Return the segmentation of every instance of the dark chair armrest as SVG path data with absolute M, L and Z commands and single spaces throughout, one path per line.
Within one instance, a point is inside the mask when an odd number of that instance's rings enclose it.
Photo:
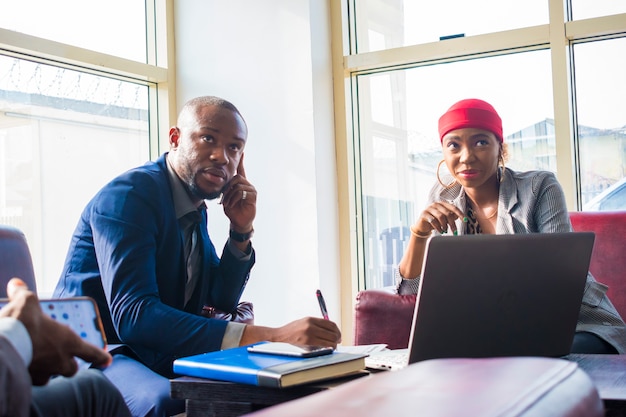
M 205 317 L 248 324 L 254 324 L 254 317 L 253 304 L 250 302 L 239 302 L 235 311 L 231 312 L 225 312 L 209 306 L 204 306 L 201 315 Z
M 381 290 L 364 290 L 357 294 L 355 310 L 354 345 L 360 345 L 386 343 L 390 349 L 407 348 L 414 311 L 416 295 L 400 295 Z

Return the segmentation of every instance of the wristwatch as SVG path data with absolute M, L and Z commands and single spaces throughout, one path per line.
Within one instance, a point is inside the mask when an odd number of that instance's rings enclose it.
M 249 232 L 245 233 L 240 233 L 235 231 L 231 229 L 229 233 L 229 237 L 234 240 L 238 242 L 244 242 L 248 240 L 252 237 L 254 233 L 254 229 L 251 229 Z

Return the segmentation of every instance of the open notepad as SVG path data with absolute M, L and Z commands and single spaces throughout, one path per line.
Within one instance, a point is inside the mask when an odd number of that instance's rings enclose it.
M 409 351 L 408 348 L 402 349 L 388 349 L 386 344 L 373 344 L 369 345 L 345 346 L 338 346 L 336 350 L 342 352 L 359 353 L 367 355 L 365 359 L 365 366 L 370 369 L 391 370 L 396 370 L 401 369 L 407 366 L 408 362 Z
M 337 352 L 341 352 L 359 354 L 368 354 L 368 355 L 373 353 L 385 351 L 389 351 L 386 344 L 372 344 L 370 345 L 344 346 L 338 346 L 336 349 Z

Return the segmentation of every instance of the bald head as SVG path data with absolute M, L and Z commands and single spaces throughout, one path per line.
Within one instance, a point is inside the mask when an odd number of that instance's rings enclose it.
M 183 106 L 180 111 L 177 122 L 177 126 L 189 126 L 190 122 L 195 124 L 198 110 L 204 107 L 210 106 L 214 106 L 234 112 L 246 123 L 241 114 L 234 104 L 224 99 L 214 96 L 201 96 L 188 100 Z

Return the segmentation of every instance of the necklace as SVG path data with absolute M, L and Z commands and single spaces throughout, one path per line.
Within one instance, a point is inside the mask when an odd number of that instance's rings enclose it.
M 498 213 L 498 209 L 496 208 L 492 214 L 486 217 L 481 217 L 481 219 L 486 220 L 488 220 L 492 218 Z
M 477 219 L 484 220 L 489 220 L 493 218 L 498 213 L 498 209 L 497 206 L 493 213 L 488 216 L 483 217 L 479 217 L 478 215 L 478 211 L 474 208 L 474 210 L 473 210 Z M 470 205 L 473 206 L 473 205 L 474 204 Z

